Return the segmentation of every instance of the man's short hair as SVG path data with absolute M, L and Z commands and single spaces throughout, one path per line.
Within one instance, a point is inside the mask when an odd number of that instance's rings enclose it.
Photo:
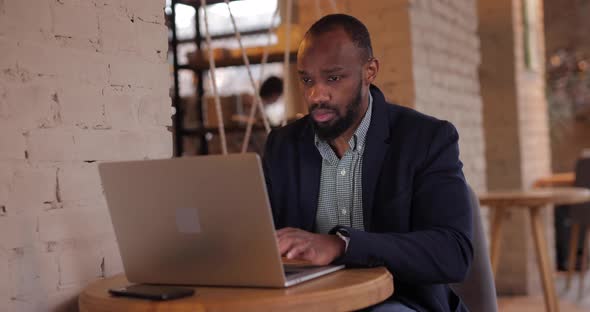
M 363 55 L 367 60 L 373 57 L 373 53 L 370 36 L 367 27 L 359 20 L 352 16 L 344 14 L 331 14 L 323 17 L 314 23 L 306 33 L 304 37 L 315 36 L 340 28 L 344 30 L 349 36 L 352 41 L 357 47 L 363 51 Z

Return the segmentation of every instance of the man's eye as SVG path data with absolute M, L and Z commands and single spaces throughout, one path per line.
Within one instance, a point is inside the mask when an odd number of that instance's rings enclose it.
M 329 81 L 339 81 L 341 78 L 341 76 L 337 76 L 334 75 L 330 76 L 328 78 Z
M 311 81 L 311 79 L 307 77 L 304 77 L 300 78 L 303 83 L 305 84 L 309 84 Z

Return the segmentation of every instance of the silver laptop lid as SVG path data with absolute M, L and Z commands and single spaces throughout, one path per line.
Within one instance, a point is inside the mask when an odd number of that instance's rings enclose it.
M 259 157 L 255 154 L 236 154 L 227 156 L 209 156 L 156 160 L 104 163 L 98 166 L 126 274 L 129 281 L 137 283 L 284 287 L 285 280 L 277 245 L 271 211 Z

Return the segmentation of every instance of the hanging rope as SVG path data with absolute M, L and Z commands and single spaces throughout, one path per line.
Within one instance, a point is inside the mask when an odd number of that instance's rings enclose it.
M 317 19 L 320 19 L 322 16 L 321 3 L 320 1 L 322 0 L 316 0 L 315 3 Z
M 223 155 L 227 155 L 227 146 L 223 116 L 220 100 L 219 94 L 217 89 L 217 85 L 215 73 L 215 63 L 212 42 L 208 26 L 208 22 L 206 4 L 206 0 L 201 0 L 201 6 L 203 9 L 203 13 L 205 28 L 206 38 L 208 49 L 209 63 L 210 67 L 209 70 L 210 80 L 209 78 L 211 89 L 212 89 L 215 101 L 215 105 L 217 116 L 219 134 L 220 134 L 222 153 Z M 200 80 L 203 77 L 199 77 Z
M 285 106 L 287 105 L 289 98 L 289 94 L 290 62 L 290 42 L 291 28 L 292 6 L 292 0 L 287 0 L 286 24 L 285 35 L 284 65 L 283 74 L 283 94 Z M 282 126 L 286 125 L 287 121 L 287 107 L 285 107 L 283 115 Z
M 279 10 L 278 4 L 271 19 L 269 27 L 267 44 L 264 48 L 263 54 L 261 62 L 260 72 L 258 84 L 256 90 L 256 94 L 259 94 L 259 90 L 263 80 L 264 76 L 264 71 L 268 58 L 272 36 L 274 32 L 274 22 L 278 16 Z M 246 152 L 250 140 L 253 124 L 255 120 L 254 117 L 256 113 L 257 109 L 257 105 L 251 105 L 249 115 L 247 122 L 246 132 L 242 144 L 242 153 Z M 264 112 L 262 112 L 260 117 L 264 118 Z
M 270 132 L 270 126 L 268 121 L 264 113 L 263 105 L 260 97 L 257 91 L 258 89 L 252 73 L 252 72 L 247 54 L 241 40 L 241 36 L 236 24 L 235 19 L 232 12 L 229 4 L 229 0 L 225 0 L 226 5 L 227 5 L 230 17 L 235 34 L 242 53 L 242 55 L 254 93 L 255 104 L 257 105 L 259 110 L 261 111 L 263 123 L 267 134 Z M 245 151 L 243 146 L 242 153 L 246 152 Z
M 338 12 L 338 8 L 337 5 L 336 0 L 330 0 L 331 6 L 333 13 L 337 13 Z
M 269 30 L 267 34 L 267 43 L 264 47 L 263 54 L 261 62 L 258 86 L 259 89 L 263 81 L 264 75 L 264 71 L 270 52 L 270 47 L 272 39 L 272 36 L 274 32 L 275 28 L 274 23 L 279 14 L 279 7 L 277 3 L 277 6 L 274 12 L 269 26 Z

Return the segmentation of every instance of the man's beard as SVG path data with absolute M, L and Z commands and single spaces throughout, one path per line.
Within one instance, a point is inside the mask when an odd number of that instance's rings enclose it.
M 339 111 L 335 108 L 326 103 L 319 104 L 311 107 L 310 114 L 316 109 L 328 109 L 334 112 L 335 116 L 334 121 L 332 121 L 321 123 L 316 122 L 313 118 L 310 118 L 312 125 L 317 136 L 322 140 L 327 141 L 331 141 L 337 138 L 353 125 L 359 114 L 359 109 L 361 105 L 361 92 L 362 82 L 359 82 L 356 95 L 347 105 L 345 114 L 342 118 Z

